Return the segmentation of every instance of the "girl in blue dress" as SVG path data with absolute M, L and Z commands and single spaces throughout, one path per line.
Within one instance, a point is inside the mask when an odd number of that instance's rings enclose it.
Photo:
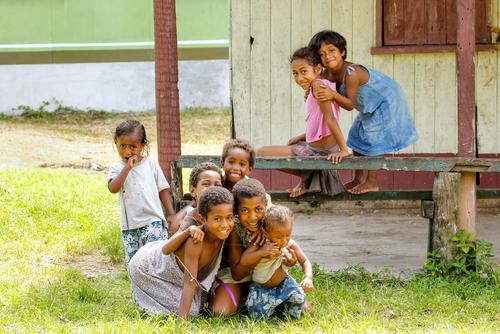
M 393 79 L 373 69 L 346 61 L 346 39 L 335 31 L 325 30 L 314 35 L 308 45 L 319 53 L 323 65 L 326 69 L 325 76 L 328 80 L 336 83 L 337 91 L 332 90 L 325 85 L 314 91 L 316 99 L 321 102 L 332 100 L 345 109 L 350 111 L 354 108 L 359 112 L 353 123 L 348 135 L 347 144 L 356 156 L 375 156 L 398 151 L 416 142 L 418 137 L 403 90 Z M 356 170 L 354 179 L 345 185 L 347 191 L 353 194 L 361 194 L 379 190 L 377 182 L 378 170 L 369 170 L 365 176 L 364 170 Z

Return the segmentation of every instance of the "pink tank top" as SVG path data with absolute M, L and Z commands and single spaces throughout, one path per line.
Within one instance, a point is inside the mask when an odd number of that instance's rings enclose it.
M 308 95 L 307 99 L 305 103 L 307 112 L 306 117 L 306 132 L 305 130 L 306 137 L 306 141 L 308 143 L 317 141 L 327 136 L 331 135 L 331 131 L 328 127 L 326 120 L 324 118 L 317 101 L 313 94 L 312 88 Z M 337 121 L 340 125 L 340 113 L 338 105 L 334 102 L 331 103 L 332 106 L 333 116 Z M 325 79 L 318 79 L 324 84 L 331 88 L 332 90 L 336 90 L 336 84 Z

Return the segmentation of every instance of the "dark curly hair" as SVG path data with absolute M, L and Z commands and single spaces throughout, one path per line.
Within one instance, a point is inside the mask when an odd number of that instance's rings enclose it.
M 234 202 L 232 194 L 226 189 L 222 187 L 209 187 L 204 191 L 200 197 L 198 205 L 198 211 L 203 217 L 208 218 L 208 214 L 213 207 L 220 204 L 229 204 L 233 205 Z
M 261 198 L 265 204 L 267 200 L 266 196 L 266 192 L 261 182 L 255 179 L 248 178 L 250 179 L 243 179 L 237 182 L 234 186 L 232 190 L 233 195 L 234 199 L 235 211 L 237 209 L 241 200 L 256 197 Z
M 141 143 L 144 147 L 147 155 L 149 152 L 149 141 L 147 138 L 145 128 L 143 124 L 136 120 L 125 120 L 120 123 L 116 128 L 113 137 L 115 144 L 119 137 L 131 135 L 137 131 L 141 139 Z
M 228 155 L 229 150 L 233 148 L 239 148 L 245 151 L 249 154 L 249 164 L 251 168 L 253 168 L 255 163 L 255 150 L 253 146 L 246 140 L 240 139 L 231 139 L 225 143 L 223 147 L 223 151 L 221 156 L 221 160 L 222 164 L 223 164 Z
M 347 43 L 344 37 L 338 33 L 334 31 L 328 30 L 324 30 L 315 34 L 311 39 L 308 46 L 318 53 L 322 43 L 331 44 L 337 47 L 341 53 L 344 51 L 344 55 L 342 57 L 345 61 L 347 54 Z
M 321 59 L 318 52 L 315 50 L 309 47 L 303 47 L 301 48 L 296 50 L 289 59 L 290 63 L 297 59 L 305 59 L 310 65 L 314 67 L 321 64 Z
M 207 171 L 214 171 L 218 173 L 221 177 L 221 181 L 222 180 L 222 176 L 221 171 L 219 167 L 213 163 L 209 162 L 204 162 L 195 166 L 192 170 L 190 174 L 189 182 L 189 186 L 196 187 L 199 181 L 199 176 L 202 172 Z
M 288 207 L 280 205 L 274 205 L 267 209 L 265 215 L 264 219 L 263 228 L 266 232 L 270 232 L 274 226 L 279 225 L 283 226 L 289 223 L 293 225 L 293 213 Z

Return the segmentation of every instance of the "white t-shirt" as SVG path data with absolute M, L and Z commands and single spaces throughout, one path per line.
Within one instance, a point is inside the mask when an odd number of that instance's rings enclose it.
M 166 221 L 159 196 L 159 192 L 170 187 L 158 163 L 149 157 L 144 157 L 140 163 L 131 169 L 122 187 L 118 193 L 121 209 L 121 226 L 122 230 L 136 229 L 147 225 L 155 221 Z M 109 168 L 109 180 L 116 178 L 125 166 L 125 162 L 121 161 Z

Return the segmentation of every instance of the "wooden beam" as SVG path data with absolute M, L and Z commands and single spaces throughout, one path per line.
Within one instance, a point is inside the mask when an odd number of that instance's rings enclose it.
M 176 21 L 175 0 L 154 0 L 154 24 L 155 46 L 155 73 L 156 95 L 157 133 L 158 151 L 159 163 L 167 179 L 171 181 L 171 172 L 170 163 L 176 160 L 181 153 L 180 148 L 181 143 L 180 134 L 179 100 L 178 87 L 178 75 Z
M 256 158 L 255 169 L 285 169 L 308 170 L 344 170 L 353 169 L 407 171 L 448 172 L 500 172 L 500 159 L 468 158 L 456 158 L 434 157 L 430 158 L 422 157 L 350 157 L 346 158 L 339 164 L 334 164 L 322 157 L 260 157 Z M 177 162 L 178 168 L 191 168 L 202 162 L 212 162 L 220 166 L 220 156 L 210 155 L 182 155 Z
M 475 39 L 475 0 L 457 0 L 457 67 L 458 89 L 457 93 L 458 99 L 458 156 L 472 158 L 476 157 L 476 133 L 475 129 L 476 125 L 475 110 L 475 68 L 474 61 Z M 460 204 L 460 226 L 471 234 L 475 235 L 476 217 L 476 177 L 475 173 L 463 173 L 461 183 Z
M 457 93 L 458 101 L 458 155 L 462 157 L 476 157 L 475 132 L 475 68 L 474 61 L 475 39 L 475 0 L 457 0 L 457 55 L 457 71 L 458 89 Z

